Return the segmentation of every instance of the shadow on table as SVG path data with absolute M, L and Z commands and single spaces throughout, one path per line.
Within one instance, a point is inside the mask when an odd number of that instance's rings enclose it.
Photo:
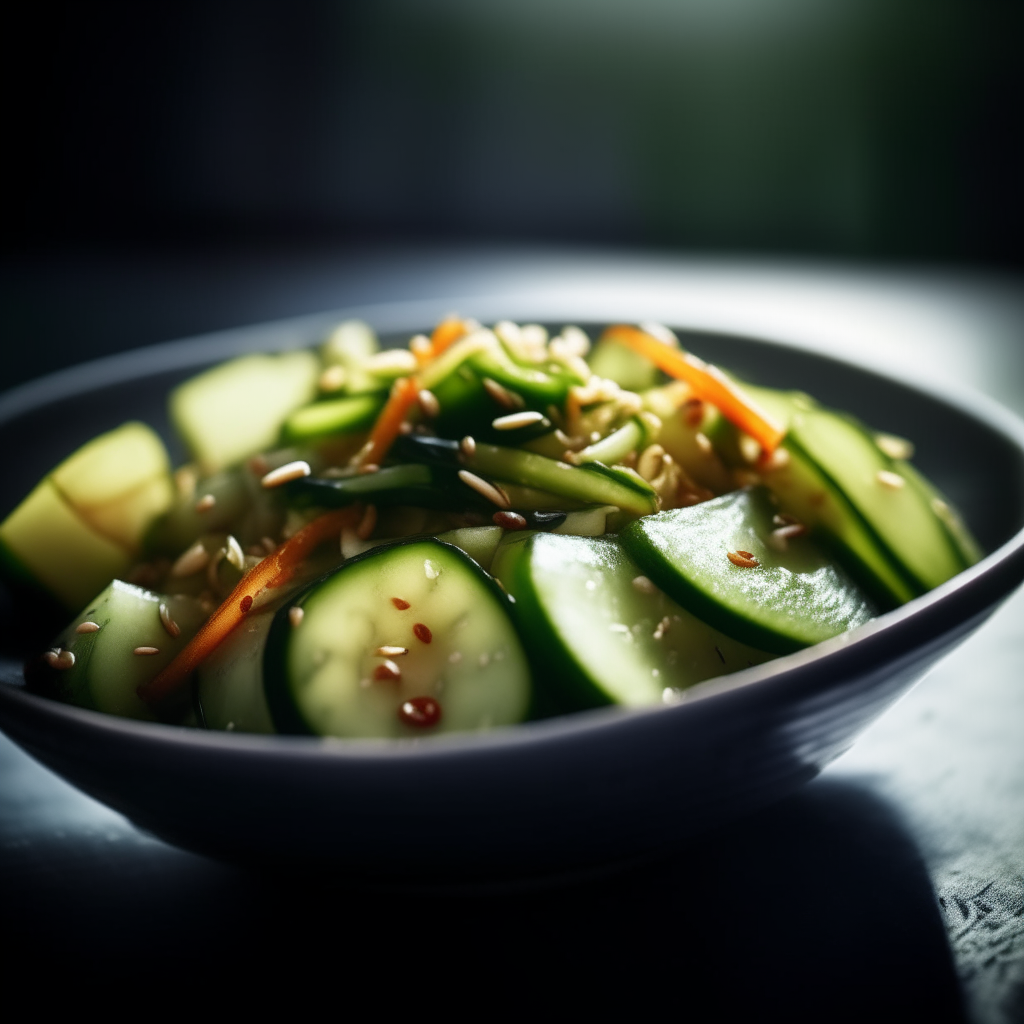
M 69 858 L 41 851 L 49 870 L 5 872 L 0 887 L 7 939 L 18 938 L 3 960 L 9 978 L 26 979 L 31 970 L 54 971 L 55 991 L 114 998 L 134 981 L 161 1004 L 191 999 L 211 986 L 234 1007 L 285 996 L 297 1008 L 328 995 L 339 1014 L 371 1000 L 379 1007 L 422 1012 L 432 1005 L 446 1016 L 500 1020 L 536 1016 L 608 1020 L 667 1016 L 702 1020 L 959 1022 L 963 1011 L 945 934 L 923 864 L 891 810 L 876 797 L 846 782 L 819 780 L 780 805 L 697 840 L 684 850 L 609 877 L 534 891 L 436 893 L 385 891 L 322 872 L 255 874 L 203 860 L 155 842 Z

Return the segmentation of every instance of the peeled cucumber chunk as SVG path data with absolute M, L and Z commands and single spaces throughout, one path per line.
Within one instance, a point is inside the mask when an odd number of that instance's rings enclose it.
M 698 682 L 770 660 L 770 654 L 734 640 L 692 615 L 650 582 L 614 537 L 589 538 L 538 533 L 509 535 L 500 546 L 491 569 L 515 600 L 514 613 L 523 635 L 530 637 L 536 677 L 548 685 L 565 711 L 614 703 L 632 706 L 657 704 Z
M 135 694 L 137 687 L 153 678 L 187 643 L 206 619 L 206 614 L 198 602 L 190 597 L 161 595 L 115 579 L 75 619 L 56 639 L 55 648 L 72 653 L 74 662 L 71 668 L 53 671 L 53 680 L 60 698 L 79 706 L 128 718 L 154 720 L 154 711 Z M 168 616 L 178 628 L 179 636 L 173 637 L 161 619 L 160 606 L 166 606 Z M 78 626 L 85 622 L 95 623 L 100 629 L 78 633 Z M 138 648 L 157 648 L 156 654 L 135 653 Z
M 276 446 L 285 419 L 294 410 L 312 400 L 316 393 L 320 362 L 315 353 L 301 350 L 277 355 L 249 355 L 219 365 L 178 386 L 171 394 L 170 409 L 172 420 L 203 472 L 208 474 L 230 466 L 252 455 Z
M 0 526 L 0 541 L 12 569 L 51 593 L 69 609 L 79 608 L 113 578 L 126 572 L 132 560 L 127 549 L 98 533 L 83 520 L 62 496 L 48 477 L 40 483 Z
M 143 423 L 129 422 L 88 442 L 55 468 L 0 525 L 0 542 L 8 568 L 55 596 L 70 609 L 79 608 L 113 577 L 124 573 L 140 548 L 143 535 L 153 520 L 169 507 L 173 496 L 168 457 L 160 437 Z
M 507 611 L 507 601 L 489 577 L 459 549 L 430 538 L 378 549 L 353 559 L 277 611 L 266 645 L 263 686 L 277 731 L 328 736 L 396 738 L 481 730 L 522 721 L 531 707 L 532 687 L 527 660 Z M 404 706 L 414 700 L 435 702 L 441 716 L 431 723 L 417 726 L 401 714 Z M 381 647 L 395 647 L 407 653 L 386 655 Z
M 706 502 L 637 520 L 622 530 L 621 543 L 649 577 L 688 610 L 738 640 L 775 653 L 788 653 L 824 640 L 864 623 L 875 614 L 873 607 L 859 587 L 809 536 L 793 537 L 781 542 L 773 534 L 776 508 L 766 487 L 744 489 Z M 736 564 L 730 554 L 742 559 L 749 553 L 756 565 Z

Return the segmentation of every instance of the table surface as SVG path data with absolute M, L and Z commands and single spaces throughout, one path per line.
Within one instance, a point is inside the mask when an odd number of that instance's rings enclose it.
M 887 1019 L 998 1023 L 1024 1018 L 1024 591 L 862 736 L 853 749 L 790 799 L 630 870 L 537 890 L 391 891 L 327 873 L 257 874 L 171 848 L 65 784 L 0 735 L 0 903 L 10 979 L 40 966 L 101 992 L 107 979 L 170 973 L 161 990 L 167 998 L 219 978 L 237 1001 L 295 986 L 294 971 L 346 972 L 347 991 L 363 983 L 398 1006 L 441 995 L 454 1016 L 480 1009 L 503 1020 L 549 1004 L 583 1016 L 611 1016 L 658 1008 L 712 1007 L 720 1019 L 838 1020 Z M 971 387 L 1024 414 L 1024 281 L 971 275 L 593 251 L 379 246 L 342 250 L 65 256 L 0 268 L 0 315 L 8 358 L 7 386 L 88 357 L 195 333 L 299 314 L 401 301 L 420 303 L 426 312 L 588 308 L 598 318 L 654 319 L 774 337 L 948 388 Z

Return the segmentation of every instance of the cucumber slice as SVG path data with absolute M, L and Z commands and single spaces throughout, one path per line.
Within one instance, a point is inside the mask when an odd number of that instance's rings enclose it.
M 371 426 L 384 404 L 385 398 L 378 394 L 365 394 L 350 397 L 316 402 L 299 408 L 288 416 L 282 429 L 282 438 L 285 444 L 291 444 L 321 439 L 332 435 L 357 431 Z
M 227 362 L 203 373 L 178 386 L 170 396 L 170 417 L 204 473 L 211 473 L 235 464 L 247 457 L 276 446 L 284 420 L 295 409 L 311 401 L 316 395 L 320 361 L 314 353 L 302 350 L 277 355 L 250 355 Z
M 199 603 L 190 597 L 161 595 L 115 579 L 100 595 L 95 598 L 57 638 L 55 647 L 75 655 L 72 668 L 53 671 L 51 679 L 60 697 L 70 703 L 118 716 L 147 720 L 155 719 L 154 711 L 136 695 L 137 688 L 155 676 L 184 647 L 207 617 Z M 174 638 L 160 617 L 161 604 L 178 628 L 180 634 Z M 79 633 L 77 627 L 84 622 L 96 623 L 100 629 Z M 138 648 L 156 648 L 156 654 L 135 653 Z
M 942 523 L 916 486 L 908 486 L 896 462 L 882 452 L 873 438 L 856 421 L 824 409 L 805 409 L 794 415 L 790 428 L 790 445 L 801 449 L 848 500 L 874 533 L 882 549 L 912 580 L 918 593 L 932 589 L 962 570 L 966 565 Z
M 732 637 L 768 651 L 788 653 L 831 637 L 866 622 L 875 612 L 859 587 L 808 537 L 790 538 L 784 551 L 770 544 L 775 507 L 765 487 L 739 491 L 696 505 L 637 520 L 625 528 L 621 535 L 622 543 L 646 574 L 683 606 Z M 749 552 L 759 564 L 755 568 L 734 564 L 728 553 Z
M 543 534 L 506 536 L 495 557 L 493 571 L 515 600 L 514 613 L 522 634 L 531 638 L 536 678 L 545 681 L 565 711 L 614 703 L 635 706 L 655 704 L 697 682 L 769 660 L 771 655 L 731 639 L 686 611 L 641 576 L 641 571 L 614 537 L 588 538 Z
M 477 527 L 464 527 L 438 534 L 438 540 L 449 543 L 462 550 L 484 569 L 489 570 L 499 543 L 504 532 L 500 526 L 479 526 Z
M 459 549 L 436 540 L 420 540 L 369 551 L 313 585 L 278 611 L 271 626 L 264 662 L 264 684 L 270 713 L 279 732 L 344 737 L 404 737 L 483 729 L 522 721 L 531 707 L 531 682 L 526 657 L 507 612 L 507 599 L 473 561 Z M 434 701 L 441 717 L 419 727 L 402 708 L 414 701 Z M 408 650 L 407 654 L 389 657 L 375 653 L 386 645 Z M 401 678 L 378 678 L 389 675 L 393 665 Z M 292 608 L 303 610 L 298 624 Z

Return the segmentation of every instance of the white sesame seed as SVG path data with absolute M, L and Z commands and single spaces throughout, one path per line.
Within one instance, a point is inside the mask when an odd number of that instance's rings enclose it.
M 458 664 L 462 659 L 462 653 L 459 651 L 453 651 L 448 658 L 449 663 L 454 664 Z
M 181 629 L 172 617 L 166 604 L 162 602 L 159 605 L 159 616 L 162 624 L 165 630 L 172 638 L 177 639 L 181 634 Z
M 521 396 L 505 387 L 491 378 L 484 377 L 482 383 L 489 396 L 500 405 L 510 410 L 522 409 L 525 405 L 525 401 Z
M 216 497 L 212 494 L 207 493 L 198 500 L 195 506 L 195 510 L 200 513 L 211 510 L 216 504 Z
M 425 574 L 428 579 L 435 579 L 439 577 L 442 571 L 429 559 L 424 560 L 424 570 Z
M 762 457 L 759 467 L 763 470 L 769 471 L 782 469 L 789 465 L 790 461 L 790 454 L 788 450 L 779 446 L 769 455 Z
M 474 456 L 476 451 L 476 444 L 475 439 L 471 436 L 467 435 L 460 440 L 460 450 L 465 457 L 470 458 Z
M 320 390 L 327 392 L 332 392 L 338 390 L 344 386 L 346 379 L 346 371 L 343 366 L 336 364 L 326 368 L 319 377 L 318 385 Z
M 466 470 L 460 470 L 458 474 L 461 481 L 500 508 L 509 508 L 511 503 L 506 495 L 496 486 L 480 477 Z
M 759 442 L 754 438 L 747 434 L 741 433 L 738 438 L 738 444 L 741 456 L 748 464 L 756 464 L 761 457 L 762 453 L 762 448 Z
M 431 419 L 435 418 L 440 414 L 441 410 L 440 404 L 434 393 L 427 389 L 423 389 L 418 392 L 417 400 L 420 410 L 424 416 Z
M 387 658 L 391 658 L 408 655 L 408 648 L 400 646 L 388 645 L 382 645 L 376 649 L 375 656 Z
M 303 460 L 298 460 L 286 464 L 269 472 L 261 478 L 261 483 L 264 488 L 270 489 L 310 475 L 311 469 L 309 463 Z
M 704 454 L 709 455 L 713 453 L 713 445 L 709 438 L 702 432 L 698 432 L 695 436 L 694 440 L 698 447 Z
M 639 575 L 632 580 L 632 586 L 639 592 L 650 595 L 657 592 L 657 588 L 653 582 L 644 575 Z
M 521 411 L 496 418 L 492 422 L 492 427 L 497 430 L 505 431 L 518 429 L 540 423 L 547 424 L 547 419 L 538 411 Z
M 904 486 L 905 482 L 904 478 L 898 474 L 894 472 L 886 470 L 879 470 L 877 474 L 877 479 L 880 485 L 889 490 L 899 490 Z
M 293 628 L 299 626 L 303 620 L 304 616 L 304 610 L 302 607 L 294 606 L 289 611 L 288 615 L 290 624 Z
M 244 566 L 244 555 L 240 543 L 234 536 L 229 534 L 225 543 L 225 557 L 229 563 L 239 570 L 243 570 Z
M 913 458 L 915 447 L 913 442 L 898 436 L 886 434 L 876 434 L 875 440 L 878 447 L 882 452 L 891 458 L 899 460 L 907 460 Z
M 75 632 L 79 634 L 83 634 L 95 632 L 101 628 L 98 623 L 91 621 L 82 621 L 76 628 Z
M 159 654 L 159 648 L 150 646 L 139 646 L 134 649 L 133 654 L 141 656 L 149 656 Z
M 171 569 L 170 574 L 174 577 L 188 577 L 201 571 L 207 566 L 210 557 L 201 541 L 197 541 L 176 560 Z
M 652 444 L 643 451 L 638 460 L 637 471 L 644 480 L 651 481 L 660 473 L 665 456 L 664 448 L 659 444 Z

